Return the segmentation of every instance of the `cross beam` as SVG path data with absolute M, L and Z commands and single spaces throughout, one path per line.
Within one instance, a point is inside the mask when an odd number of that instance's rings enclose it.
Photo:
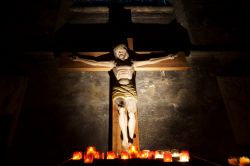
M 156 64 L 148 65 L 146 65 L 136 68 L 136 71 L 165 71 L 182 70 L 186 70 L 190 68 L 187 63 L 184 53 L 180 52 L 177 54 L 180 55 L 176 58 L 172 60 L 167 60 L 160 62 Z M 62 56 L 60 60 L 59 69 L 66 71 L 73 72 L 95 71 L 110 71 L 110 68 L 106 67 L 98 66 L 93 66 L 79 62 L 71 61 L 68 57 L 72 54 L 70 53 L 62 53 Z M 105 52 L 81 52 L 78 54 L 83 55 L 88 55 L 96 57 Z M 143 56 L 143 54 L 139 55 L 142 56 Z

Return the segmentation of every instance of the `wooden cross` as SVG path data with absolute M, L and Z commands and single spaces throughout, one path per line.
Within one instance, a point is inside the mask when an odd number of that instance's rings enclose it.
M 146 65 L 136 68 L 136 71 L 160 71 L 181 70 L 185 70 L 189 68 L 186 61 L 184 52 L 178 52 L 178 57 L 172 60 L 167 60 L 151 65 Z M 78 72 L 87 71 L 110 71 L 110 68 L 106 67 L 96 66 L 92 66 L 81 62 L 71 61 L 68 57 L 73 53 L 63 53 L 61 60 L 60 66 L 60 70 L 61 69 L 65 71 L 74 71 Z M 118 119 L 119 113 L 113 101 L 112 102 L 112 151 L 116 152 L 120 152 L 122 150 L 121 143 L 121 132 Z M 133 140 L 133 145 L 140 147 L 139 146 L 139 138 L 138 117 L 136 112 L 136 118 L 135 137 Z M 110 52 L 78 52 L 79 55 L 90 56 L 91 56 L 97 57 L 108 53 Z M 136 52 L 137 54 L 141 54 L 141 56 L 145 55 L 146 54 L 164 54 L 164 51 L 156 51 L 152 52 L 148 51 L 150 52 Z M 133 50 L 133 39 L 128 37 L 127 41 L 129 50 Z M 166 57 L 166 52 L 165 55 Z

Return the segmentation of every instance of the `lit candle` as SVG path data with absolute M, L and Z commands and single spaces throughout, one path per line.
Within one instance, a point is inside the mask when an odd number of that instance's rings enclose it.
M 244 156 L 243 156 L 239 158 L 240 166 L 249 166 L 250 164 L 250 159 L 248 157 Z
M 84 163 L 92 163 L 95 157 L 96 153 L 96 148 L 92 146 L 88 146 L 90 147 L 87 147 L 86 153 L 84 155 Z
M 179 156 L 180 160 L 180 162 L 189 162 L 189 157 L 190 159 L 189 154 L 189 152 L 187 150 L 183 150 L 183 152 L 182 150 Z
M 161 150 L 157 150 L 155 153 L 155 159 L 163 159 L 163 152 Z
M 77 151 L 73 152 L 73 155 L 72 160 L 81 160 L 82 158 L 82 152 L 80 151 Z
M 172 151 L 171 149 L 172 157 L 175 158 L 179 157 L 179 155 L 180 155 L 178 150 L 177 149 L 173 149 Z
M 94 155 L 94 159 L 101 159 L 101 153 L 97 151 L 95 151 Z
M 164 158 L 163 159 L 164 162 L 172 162 L 172 156 L 171 152 L 167 151 L 166 150 L 163 154 Z
M 96 151 L 96 148 L 92 146 L 88 146 L 90 147 L 87 147 L 87 151 L 86 154 L 88 155 L 92 155 L 90 154 L 95 155 Z
M 101 159 L 104 159 L 105 157 L 105 155 L 103 151 L 101 154 Z
M 228 158 L 228 164 L 231 165 L 235 165 L 233 166 L 239 165 L 238 162 L 238 158 L 231 156 Z
M 124 159 L 125 160 L 129 158 L 129 155 L 127 151 L 122 151 L 121 154 L 121 159 Z
M 155 151 L 150 151 L 148 154 L 148 159 L 154 159 L 155 157 Z
M 92 155 L 84 154 L 84 163 L 92 163 L 93 162 L 94 156 Z
M 140 150 L 139 157 L 139 158 L 143 159 L 147 159 L 149 155 L 150 151 L 148 150 L 142 150 L 141 152 Z
M 136 146 L 132 146 L 134 145 L 130 146 L 128 151 L 129 153 L 130 158 L 137 158 L 139 153 L 139 148 Z
M 115 159 L 116 158 L 116 154 L 112 151 L 108 151 L 107 154 L 107 158 L 105 159 Z

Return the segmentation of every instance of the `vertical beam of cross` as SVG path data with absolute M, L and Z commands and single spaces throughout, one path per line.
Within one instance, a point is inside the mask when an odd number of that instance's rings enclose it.
M 129 50 L 134 50 L 133 45 L 133 38 L 127 38 L 128 46 Z
M 121 145 L 122 143 L 122 139 L 121 130 L 119 124 L 119 112 L 116 106 L 115 105 L 114 101 L 112 101 L 112 151 L 119 153 L 120 152 L 123 150 Z M 133 140 L 133 145 L 138 147 L 139 149 L 139 135 L 138 118 L 138 113 L 137 111 L 135 115 L 136 121 L 135 132 Z M 129 50 L 133 50 L 133 38 L 127 38 L 128 46 Z

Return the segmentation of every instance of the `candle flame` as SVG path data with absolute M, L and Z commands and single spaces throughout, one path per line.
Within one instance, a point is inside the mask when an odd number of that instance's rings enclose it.
M 108 151 L 107 154 L 107 159 L 115 159 L 116 158 L 116 154 L 112 151 Z
M 163 161 L 166 162 L 172 162 L 172 156 L 171 152 L 164 152 L 163 157 L 164 155 Z
M 84 163 L 92 163 L 94 158 L 94 156 L 92 155 L 85 154 L 84 157 Z
M 129 155 L 127 151 L 122 151 L 121 154 L 121 159 L 124 159 L 125 160 L 129 158 Z
M 183 152 L 182 150 L 179 156 L 180 160 L 180 162 L 189 162 L 189 157 L 190 159 L 189 154 L 189 152 L 187 150 L 183 150 Z
M 150 151 L 148 150 L 143 150 L 139 153 L 139 157 L 142 159 L 147 159 L 149 156 Z
M 73 155 L 72 160 L 81 160 L 82 158 L 82 152 L 80 151 L 77 151 L 73 152 Z

